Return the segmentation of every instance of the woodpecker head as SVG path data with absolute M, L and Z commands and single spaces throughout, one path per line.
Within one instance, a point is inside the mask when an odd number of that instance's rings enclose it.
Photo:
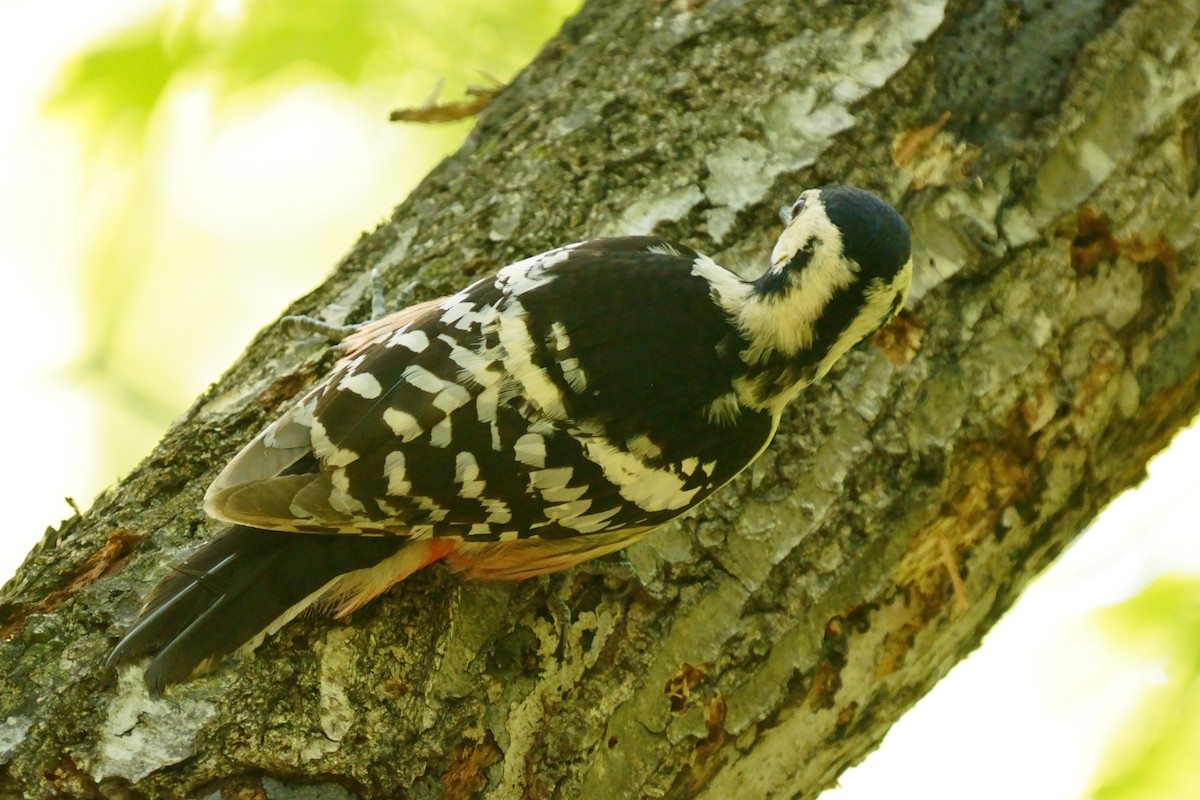
M 858 188 L 846 186 L 830 186 L 804 191 L 793 204 L 779 209 L 785 228 L 772 253 L 772 267 L 794 272 L 804 269 L 808 261 L 819 263 L 823 259 L 843 260 L 847 269 L 868 279 L 879 278 L 890 280 L 898 275 L 907 264 L 910 254 L 910 236 L 907 224 L 892 206 L 874 194 Z
M 750 366 L 769 367 L 778 374 L 754 379 L 755 395 L 764 401 L 770 395 L 772 405 L 786 401 L 799 387 L 823 376 L 844 353 L 892 319 L 904 304 L 912 275 L 910 230 L 894 207 L 870 192 L 845 185 L 804 191 L 794 203 L 779 212 L 785 227 L 773 249 L 770 268 L 754 282 L 751 297 L 739 314 L 739 325 L 751 345 L 742 355 Z

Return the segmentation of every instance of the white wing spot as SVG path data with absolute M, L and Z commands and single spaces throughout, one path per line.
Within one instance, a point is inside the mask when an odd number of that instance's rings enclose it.
M 467 296 L 467 290 L 465 289 L 445 298 L 437 307 L 443 310 L 446 310 L 457 304 Z
M 428 347 L 429 343 L 428 335 L 422 330 L 402 330 L 392 336 L 392 337 L 387 343 L 386 347 L 401 346 L 415 353 L 421 353 Z
M 564 378 L 571 389 L 577 393 L 582 394 L 587 388 L 587 379 L 585 374 L 580 366 L 578 358 L 571 357 L 560 360 L 559 365 L 563 373 Z
M 593 438 L 585 441 L 586 456 L 600 467 L 606 479 L 618 488 L 621 496 L 646 511 L 675 510 L 685 508 L 690 505 L 700 488 L 684 490 L 682 478 L 672 471 L 649 466 L 633 455 L 619 450 L 601 439 Z
M 462 386 L 454 383 L 444 382 L 440 391 L 431 403 L 448 415 L 469 402 L 471 398 L 470 392 Z
M 472 311 L 474 306 L 471 302 L 461 301 L 448 306 L 443 306 L 445 310 L 439 321 L 446 325 L 451 325 Z
M 478 498 L 486 488 L 486 482 L 479 479 L 479 469 L 477 460 L 472 453 L 463 451 L 456 454 L 456 465 L 455 482 L 461 484 L 460 495 L 465 498 Z
M 365 512 L 365 508 L 361 502 L 344 491 L 335 488 L 330 491 L 329 504 L 332 509 L 342 514 L 349 516 Z
M 538 434 L 526 433 L 519 437 L 514 444 L 514 455 L 518 462 L 540 469 L 545 466 L 546 451 L 544 438 Z
M 626 447 L 632 454 L 642 459 L 655 459 L 662 455 L 662 449 L 657 445 L 647 436 L 643 434 L 639 435 L 632 437 L 626 441 Z
M 451 338 L 443 335 L 438 337 L 451 346 L 449 357 L 460 369 L 460 379 L 467 377 L 485 387 L 491 387 L 499 380 L 502 374 L 500 370 L 492 370 L 488 367 L 493 363 L 491 359 L 458 344 Z
M 586 494 L 588 487 L 584 486 L 573 487 L 567 486 L 568 487 L 543 489 L 540 495 L 548 502 L 560 503 L 576 500 Z
M 305 519 L 313 516 L 313 511 L 294 502 L 289 505 L 289 512 L 295 519 Z
M 499 337 L 506 354 L 504 363 L 508 371 L 524 390 L 525 396 L 550 419 L 557 420 L 565 418 L 566 414 L 562 396 L 548 374 L 532 362 L 532 355 L 535 349 L 525 318 L 525 309 L 514 300 L 504 311 L 499 329 Z
M 685 458 L 681 463 L 681 469 L 684 475 L 691 476 L 699 467 L 699 460 L 694 457 Z
M 346 390 L 366 399 L 376 399 L 382 394 L 382 387 L 379 381 L 373 374 L 366 372 L 357 372 L 345 376 L 339 383 L 337 388 Z
M 402 376 L 408 383 L 429 394 L 438 394 L 446 382 L 422 366 L 415 364 L 409 366 L 403 371 Z
M 405 496 L 411 493 L 412 483 L 407 479 L 405 455 L 400 451 L 394 451 L 385 456 L 384 469 L 388 482 L 387 491 L 389 495 L 398 496 Z M 395 510 L 387 512 L 395 515 Z M 381 502 L 380 507 L 384 508 Z
M 488 387 L 477 396 L 476 401 L 477 414 L 479 422 L 495 423 L 497 411 L 499 400 L 499 391 L 497 387 Z
M 405 442 L 409 442 L 421 435 L 424 431 L 418 421 L 412 414 L 393 408 L 387 408 L 383 414 L 383 419 L 395 435 L 399 437 Z
M 311 425 L 311 440 L 314 454 L 322 463 L 334 467 L 343 467 L 353 462 L 359 458 L 358 454 L 351 450 L 337 447 L 330 439 L 323 424 L 315 418 Z
M 553 337 L 553 347 L 560 352 L 566 352 L 570 347 L 571 343 L 565 327 L 560 321 L 554 321 L 551 325 L 551 333 Z
M 452 325 L 457 329 L 466 331 L 475 326 L 479 326 L 493 319 L 496 313 L 494 308 L 490 306 L 478 306 L 472 302 L 463 300 L 447 307 L 443 304 L 445 312 L 440 319 L 441 323 L 448 326 Z
M 592 499 L 585 498 L 547 507 L 545 511 L 547 518 L 565 523 L 565 521 L 579 516 L 589 509 L 592 503 Z
M 481 502 L 486 510 L 489 512 L 485 521 L 494 524 L 504 524 L 510 522 L 512 517 L 511 512 L 507 504 L 502 500 L 491 498 L 483 498 Z
M 705 417 L 708 422 L 720 425 L 733 424 L 741 414 L 741 406 L 736 392 L 729 392 L 717 398 L 705 407 Z
M 449 511 L 436 502 L 429 498 L 423 496 L 414 498 L 416 501 L 419 509 L 427 514 L 430 522 L 439 522 L 445 519 Z M 414 526 L 413 533 L 415 534 L 418 526 Z
M 532 471 L 529 476 L 530 486 L 536 489 L 558 489 L 565 488 L 569 483 L 573 475 L 573 469 L 569 467 L 557 467 Z
M 510 295 L 518 296 L 548 284 L 555 279 L 555 275 L 549 273 L 550 268 L 568 259 L 570 255 L 569 246 L 530 257 L 505 267 L 498 272 L 495 287 L 507 291 Z
M 452 440 L 452 425 L 449 417 L 445 417 L 430 429 L 430 444 L 435 447 L 443 448 L 448 446 Z
M 608 520 L 619 512 L 620 507 L 613 507 L 606 510 L 588 515 L 581 515 L 569 520 L 565 520 L 560 524 L 583 533 L 590 533 L 599 531 L 604 529 Z

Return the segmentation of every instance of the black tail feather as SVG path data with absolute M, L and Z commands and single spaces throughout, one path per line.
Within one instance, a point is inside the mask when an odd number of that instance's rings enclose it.
M 200 666 L 210 667 L 257 637 L 304 601 L 339 575 L 374 565 L 394 554 L 406 543 L 402 537 L 369 537 L 333 534 L 302 534 L 233 526 L 212 540 L 158 582 L 138 617 L 105 662 L 107 671 L 152 652 L 154 656 L 145 674 L 148 687 L 157 696 L 166 686 L 188 679 Z

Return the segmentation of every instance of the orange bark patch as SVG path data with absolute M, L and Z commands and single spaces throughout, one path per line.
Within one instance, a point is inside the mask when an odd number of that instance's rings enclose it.
M 881 679 L 896 672 L 903 664 L 915 641 L 915 636 L 921 628 L 920 622 L 916 620 L 911 620 L 895 630 L 888 632 L 885 637 L 875 665 L 874 674 L 875 679 Z
M 1173 293 L 1178 290 L 1181 282 L 1177 267 L 1177 252 L 1161 232 L 1148 238 L 1135 235 L 1118 239 L 1113 233 L 1111 221 L 1108 216 L 1097 212 L 1091 207 L 1086 206 L 1081 209 L 1076 218 L 1074 227 L 1059 228 L 1057 236 L 1071 239 L 1071 265 L 1077 272 L 1092 273 L 1098 263 L 1122 256 L 1141 266 L 1158 266 L 1163 272 L 1163 277 L 1169 291 Z
M 727 703 L 723 697 L 717 696 L 706 700 L 704 704 L 705 713 L 706 737 L 697 744 L 695 754 L 697 761 L 705 759 L 715 753 L 725 741 L 726 735 L 724 724 L 727 714 Z
M 854 719 L 859 706 L 858 701 L 853 701 L 840 711 L 837 718 L 836 727 L 840 730 L 846 728 Z
M 946 499 L 938 517 L 925 526 L 912 541 L 898 568 L 897 583 L 908 586 L 922 605 L 929 606 L 922 613 L 935 615 L 948 601 L 964 601 L 965 589 L 954 580 L 962 554 L 970 551 L 976 543 L 997 529 L 1003 511 L 1015 501 L 1028 495 L 1034 467 L 1027 453 L 1016 452 L 995 442 L 975 442 L 966 446 L 962 467 L 950 472 L 948 483 L 942 488 Z M 946 548 L 958 557 L 952 575 L 947 572 Z
M 671 709 L 673 713 L 680 713 L 685 709 L 693 689 L 701 684 L 706 676 L 706 672 L 702 665 L 698 667 L 685 662 L 680 665 L 679 671 L 667 681 L 664 691 L 669 699 Z
M 463 743 L 457 746 L 451 754 L 449 767 L 440 779 L 444 789 L 443 800 L 460 800 L 474 795 L 483 790 L 486 784 L 485 772 L 488 767 L 501 759 L 502 753 L 490 736 L 481 742 Z
M 70 755 L 64 755 L 58 766 L 48 770 L 43 775 L 47 790 L 47 796 L 83 798 L 98 798 L 103 796 L 97 783 L 79 767 Z
M 931 124 L 904 132 L 893 141 L 892 156 L 894 163 L 910 177 L 912 189 L 918 190 L 931 186 L 945 186 L 963 180 L 980 156 L 980 149 L 957 140 L 943 129 L 951 118 L 950 112 L 945 112 L 940 118 Z
M 814 673 L 812 682 L 807 697 L 809 708 L 814 711 L 833 708 L 835 704 L 835 698 L 842 685 L 840 668 L 830 661 L 826 660 L 821 662 Z
M 950 120 L 952 114 L 947 110 L 933 123 L 907 131 L 899 135 L 893 143 L 892 153 L 893 161 L 897 166 L 904 167 L 912 163 L 930 144 Z
M 873 339 L 873 344 L 880 349 L 887 360 L 897 367 L 905 367 L 912 361 L 919 349 L 923 336 L 923 329 L 912 314 L 901 312 L 891 323 L 876 333 Z
M 21 629 L 26 618 L 32 614 L 48 613 L 58 608 L 75 593 L 97 579 L 109 574 L 128 556 L 142 537 L 119 527 L 109 537 L 100 548 L 80 564 L 65 586 L 49 593 L 40 602 L 12 607 L 0 624 L 0 640 L 6 640 Z

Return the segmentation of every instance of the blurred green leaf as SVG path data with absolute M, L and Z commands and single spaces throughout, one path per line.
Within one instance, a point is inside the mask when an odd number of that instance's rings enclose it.
M 227 94 L 260 86 L 283 76 L 306 72 L 305 79 L 334 81 L 353 87 L 370 80 L 393 80 L 416 68 L 429 74 L 429 90 L 437 78 L 450 78 L 453 85 L 476 79 L 481 71 L 505 77 L 528 61 L 560 22 L 580 5 L 578 0 L 527 0 L 496 6 L 482 1 L 433 4 L 417 0 L 247 0 L 238 17 L 218 12 L 215 2 L 194 2 L 161 10 L 80 54 L 64 71 L 46 106 L 47 111 L 81 115 L 93 133 L 122 136 L 126 144 L 136 143 L 174 81 L 189 74 L 203 74 L 216 80 L 218 90 Z
M 127 140 L 138 140 L 152 111 L 158 105 L 179 65 L 179 57 L 168 52 L 164 37 L 165 15 L 160 14 L 153 19 L 127 29 L 111 41 L 80 54 L 64 71 L 57 89 L 46 102 L 47 111 L 81 116 L 85 128 L 123 136 Z
M 1102 613 L 1101 620 L 1116 641 L 1131 651 L 1162 663 L 1165 682 L 1148 692 L 1142 706 L 1132 715 L 1119 739 L 1111 744 L 1109 756 L 1100 770 L 1090 794 L 1098 800 L 1171 800 L 1200 797 L 1200 577 L 1179 575 L 1160 578 L 1135 597 Z
M 387 176 L 427 170 L 467 134 L 470 122 L 432 127 L 389 125 L 386 115 L 392 108 L 419 104 L 444 80 L 443 103 L 460 99 L 466 84 L 484 82 L 483 73 L 505 81 L 524 66 L 582 0 L 513 0 L 502 5 L 481 0 L 243 0 L 163 0 L 153 11 L 87 46 L 63 68 L 42 110 L 72 123 L 84 151 L 85 213 L 79 214 L 81 235 L 87 241 L 77 284 L 85 322 L 79 357 L 71 375 L 97 402 L 99 449 L 105 456 L 98 482 L 103 485 L 130 466 L 202 385 L 183 385 L 181 364 L 200 362 L 218 337 L 202 323 L 222 331 L 253 326 L 276 311 L 281 300 L 262 301 L 252 320 L 234 319 L 233 307 L 254 307 L 255 300 L 229 302 L 220 314 L 186 314 L 188 299 L 197 295 L 195 282 L 205 280 L 192 255 L 199 237 L 210 237 L 199 249 L 222 253 L 221 232 L 196 230 L 194 220 L 180 219 L 165 189 L 173 150 L 182 138 L 214 140 L 306 86 L 340 87 L 347 109 L 356 106 L 379 119 L 376 174 Z M 400 181 L 370 216 L 325 234 L 333 241 L 346 243 L 401 196 L 409 181 Z M 208 102 L 202 126 L 193 125 L 195 117 L 168 116 L 182 90 L 204 93 Z M 222 288 L 230 293 L 254 293 L 255 282 L 276 284 L 267 274 L 276 258 L 264 251 L 252 280 Z M 329 256 L 288 263 L 288 276 L 319 275 L 329 267 Z M 146 308 L 169 311 L 155 318 Z

